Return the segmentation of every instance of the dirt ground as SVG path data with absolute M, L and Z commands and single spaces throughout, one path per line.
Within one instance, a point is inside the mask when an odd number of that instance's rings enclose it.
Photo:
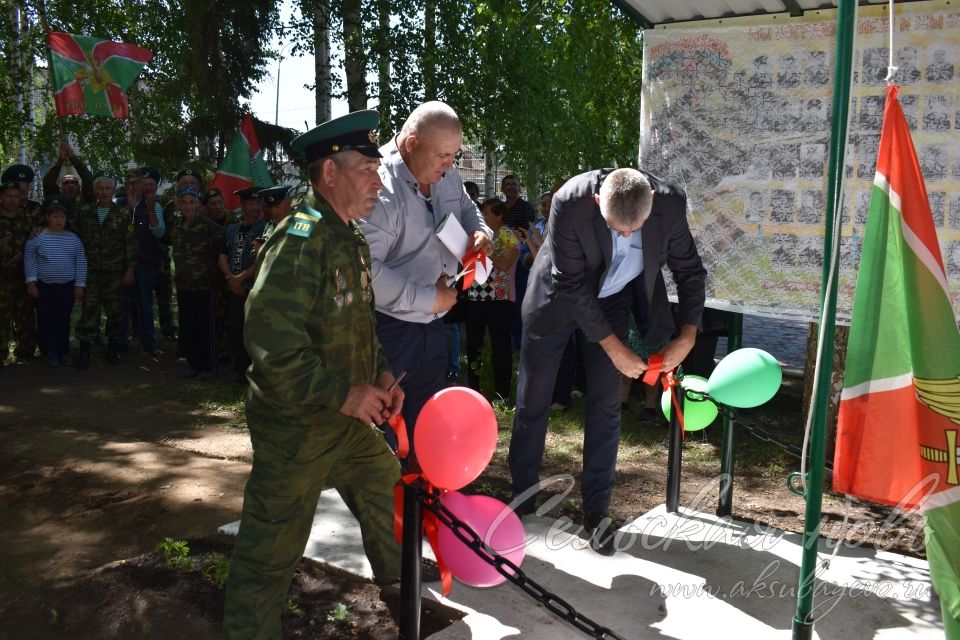
M 238 519 L 252 451 L 241 417 L 233 411 L 244 390 L 225 379 L 204 385 L 176 378 L 181 368 L 170 354 L 154 359 L 132 350 L 117 369 L 96 360 L 88 371 L 47 367 L 39 361 L 0 368 L 0 516 L 5 542 L 0 548 L 0 640 L 47 638 L 151 638 L 214 637 L 218 632 L 222 593 L 208 588 L 200 596 L 196 585 L 171 573 L 152 551 L 165 537 L 188 540 L 206 550 L 224 542 L 210 538 L 219 526 Z M 666 430 L 661 424 L 641 424 L 632 408 L 625 416 L 624 443 L 613 501 L 613 514 L 622 520 L 630 519 L 663 502 L 666 460 Z M 804 501 L 784 490 L 784 464 L 762 467 L 750 462 L 738 470 L 733 516 L 801 532 Z M 719 428 L 688 439 L 683 472 L 682 504 L 711 512 L 715 507 Z M 885 527 L 861 527 L 852 540 L 922 555 L 922 532 L 914 515 L 903 519 L 889 510 L 856 503 L 851 517 L 858 522 L 898 521 Z M 502 495 L 508 481 L 503 440 L 494 461 L 472 489 Z M 788 388 L 764 415 L 786 416 L 778 428 L 792 432 L 799 417 L 799 396 Z M 303 628 L 287 627 L 287 637 L 329 637 L 316 624 L 325 622 L 325 608 L 310 605 Z M 824 507 L 826 534 L 838 531 L 844 505 L 838 497 L 827 497 Z M 769 452 L 748 436 L 738 440 L 738 454 L 752 462 Z M 354 611 L 372 610 L 380 595 L 363 591 L 373 585 L 361 582 Z M 312 564 L 300 571 L 299 593 L 315 594 L 316 570 Z M 579 455 L 547 466 L 543 473 L 579 473 Z M 344 627 L 336 637 L 383 637 L 379 631 L 362 632 Z M 169 598 L 144 597 L 155 584 L 168 585 Z M 577 491 L 563 507 L 576 514 Z M 140 620 L 136 631 L 122 621 Z M 332 597 L 350 600 L 335 588 Z M 105 615 L 118 624 L 108 625 L 101 620 Z M 99 628 L 82 627 L 100 619 Z

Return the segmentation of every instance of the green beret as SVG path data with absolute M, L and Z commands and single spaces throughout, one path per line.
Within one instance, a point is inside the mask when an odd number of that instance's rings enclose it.
M 152 167 L 148 166 L 144 166 L 140 168 L 140 174 L 142 178 L 151 178 L 159 183 L 161 178 L 160 174 L 157 170 Z
M 15 181 L 22 182 L 20 181 L 32 182 L 35 176 L 34 172 L 30 166 L 19 164 L 11 166 L 4 170 L 0 179 L 1 182 Z
M 291 187 L 289 186 L 275 186 L 269 188 L 260 190 L 257 194 L 264 204 L 268 206 L 276 205 L 286 199 Z
M 57 207 L 61 207 L 68 216 L 71 212 L 72 208 L 71 200 L 59 194 L 55 194 L 47 197 L 43 202 L 42 207 L 42 213 L 49 213 L 50 209 Z
M 249 187 L 234 191 L 234 195 L 238 196 L 242 201 L 251 200 L 259 200 L 258 191 L 258 187 Z
M 299 136 L 292 141 L 291 146 L 296 153 L 304 155 L 309 163 L 342 151 L 352 150 L 373 158 L 382 158 L 378 146 L 376 132 L 379 122 L 378 112 L 374 110 L 361 110 L 330 120 Z

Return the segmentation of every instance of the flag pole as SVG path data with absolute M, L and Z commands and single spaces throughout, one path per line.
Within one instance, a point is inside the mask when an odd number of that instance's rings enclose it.
M 854 35 L 856 24 L 856 0 L 839 0 L 836 33 L 834 87 L 825 225 L 821 299 L 822 313 L 818 357 L 820 364 L 817 377 L 814 381 L 814 393 L 811 404 L 812 426 L 808 476 L 804 478 L 806 504 L 802 554 L 796 613 L 793 619 L 792 640 L 808 640 L 812 639 L 815 620 L 812 615 L 816 577 L 825 462 L 825 432 L 830 398 L 835 327 L 839 253 L 833 250 L 834 234 L 840 233 L 840 228 L 833 228 L 837 213 L 841 208 L 842 185 L 849 104 Z

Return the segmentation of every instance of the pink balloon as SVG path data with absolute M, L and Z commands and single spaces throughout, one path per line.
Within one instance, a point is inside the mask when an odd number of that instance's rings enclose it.
M 525 555 L 525 532 L 519 517 L 504 503 L 494 498 L 481 495 L 465 495 L 452 490 L 441 497 L 441 503 L 476 532 L 487 548 L 504 556 L 519 567 Z M 439 529 L 439 548 L 440 554 L 454 577 L 467 585 L 477 587 L 493 587 L 507 580 L 492 566 L 480 558 L 447 527 L 441 525 Z
M 492 459 L 497 444 L 497 421 L 491 405 L 482 395 L 472 389 L 461 387 L 451 387 L 437 392 L 426 402 L 417 419 L 414 434 L 414 450 L 424 476 L 434 487 L 453 490 L 460 489 L 478 477 Z

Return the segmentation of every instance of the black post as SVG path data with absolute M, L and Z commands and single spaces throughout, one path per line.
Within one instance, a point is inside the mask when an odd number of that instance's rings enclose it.
M 720 492 L 717 513 L 719 517 L 731 516 L 732 512 L 733 485 L 735 462 L 734 424 L 725 411 L 722 415 L 721 468 L 721 475 Z M 742 337 L 743 315 L 739 313 L 729 313 L 728 320 L 727 350 L 728 354 L 742 347 Z
M 422 506 L 413 487 L 404 484 L 402 555 L 400 601 L 401 605 L 400 640 L 420 640 L 421 601 L 421 569 L 423 525 L 422 520 Z
M 669 430 L 668 471 L 666 498 L 667 509 L 668 513 L 677 513 L 679 504 L 682 449 L 682 438 L 679 413 L 671 400 L 671 414 Z M 676 394 L 681 407 L 683 407 L 683 392 L 679 385 L 670 391 Z

